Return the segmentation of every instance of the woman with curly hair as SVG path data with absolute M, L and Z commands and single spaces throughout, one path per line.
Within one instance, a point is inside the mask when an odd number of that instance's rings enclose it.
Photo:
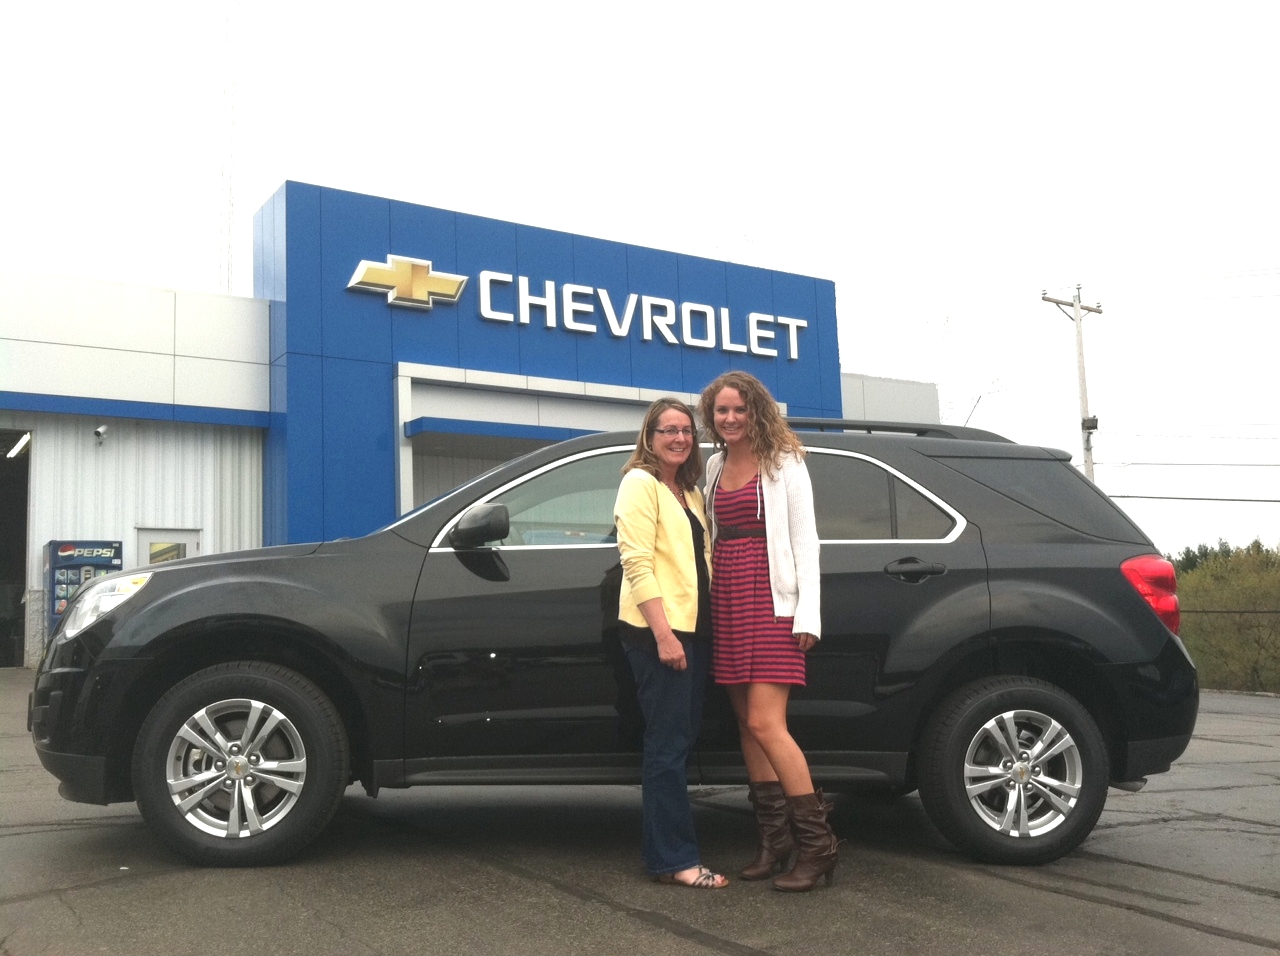
M 718 889 L 729 881 L 701 864 L 687 787 L 687 761 L 698 734 L 711 653 L 709 562 L 710 550 L 702 495 L 696 485 L 702 474 L 702 460 L 691 408 L 675 398 L 660 398 L 649 407 L 621 481 L 614 511 L 623 576 L 619 602 L 619 635 L 637 683 L 637 696 L 645 720 L 642 775 L 642 855 L 647 868 L 657 881 L 704 889 Z
M 823 877 L 830 885 L 838 858 L 838 843 L 826 820 L 830 807 L 813 785 L 807 760 L 787 728 L 786 711 L 791 687 L 805 684 L 805 654 L 821 639 L 819 549 L 810 478 L 804 462 L 805 450 L 764 385 L 748 373 L 733 370 L 718 377 L 702 393 L 698 411 L 717 448 L 707 464 L 707 509 L 713 536 L 712 581 L 713 677 L 727 690 L 737 718 L 759 837 L 757 856 L 740 874 L 744 880 L 762 880 L 784 867 L 795 850 L 795 866 L 772 882 L 778 890 L 808 891 Z

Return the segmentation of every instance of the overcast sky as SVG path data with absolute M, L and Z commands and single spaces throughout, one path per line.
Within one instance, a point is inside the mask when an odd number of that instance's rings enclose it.
M 0 261 L 6 271 L 36 271 L 252 295 L 252 213 L 288 179 L 835 280 L 844 371 L 938 383 L 944 423 L 973 425 L 1081 455 L 1074 328 L 1040 293 L 1103 304 L 1083 323 L 1090 409 L 1101 421 L 1095 439 L 1096 481 L 1112 495 L 1280 499 L 1280 411 L 1274 378 L 1280 293 L 1280 169 L 1275 128 L 1280 5 L 845 3 L 380 3 L 341 10 L 312 3 L 122 3 L 69 8 L 25 4 L 7 13 L 0 54 L 7 113 Z M 1219 539 L 1280 545 L 1280 504 L 1117 499 L 1165 552 Z

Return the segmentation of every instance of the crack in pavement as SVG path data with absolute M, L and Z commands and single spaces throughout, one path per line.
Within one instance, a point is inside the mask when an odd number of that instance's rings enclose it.
M 1153 864 L 1131 860 L 1086 850 L 1079 850 L 1073 855 L 1079 858 L 1096 860 L 1102 862 L 1125 865 L 1160 873 L 1177 876 L 1186 879 L 1238 890 L 1255 895 L 1280 900 L 1280 891 L 1201 875 Z
M 54 894 L 55 900 L 71 913 L 74 919 L 74 924 L 78 929 L 83 927 L 83 919 L 75 908 L 66 898 L 66 891 L 62 890 Z
M 462 853 L 475 860 L 526 880 L 547 885 L 558 891 L 585 902 L 602 905 L 613 911 L 714 951 L 732 956 L 773 956 L 770 952 L 733 941 L 701 930 L 687 923 L 661 913 L 628 904 L 553 876 L 538 872 L 506 859 L 485 854 Z
M 1217 792 L 1226 792 L 1236 790 L 1265 789 L 1275 786 L 1275 782 L 1261 782 L 1259 783 L 1224 785 L 1219 786 L 1174 788 L 1148 791 L 1150 796 L 1163 796 L 1173 794 L 1191 794 Z
M 1224 814 L 1215 814 L 1196 811 L 1190 811 L 1182 814 L 1177 814 L 1146 817 L 1095 825 L 1095 830 L 1111 830 L 1172 823 L 1195 823 L 1220 822 L 1238 825 L 1233 828 L 1223 827 L 1222 832 L 1245 833 L 1240 827 L 1256 827 L 1265 831 L 1280 830 L 1280 823 L 1236 817 Z M 1203 828 L 1197 832 L 1204 832 Z
M 1032 879 L 1020 878 L 1006 872 L 997 871 L 989 873 L 992 877 L 1014 884 L 1058 895 L 1139 914 L 1164 922 L 1190 929 L 1220 938 L 1241 942 L 1280 952 L 1280 941 L 1265 938 L 1222 928 L 1198 921 L 1184 918 L 1145 906 L 1091 893 L 1076 891 L 1063 887 L 1053 887 Z
M 0 896 L 0 906 L 23 903 L 52 897 L 60 902 L 74 913 L 76 912 L 64 899 L 63 894 L 110 885 L 123 880 L 138 879 L 145 880 L 159 878 L 168 878 L 180 868 L 175 868 L 170 870 L 141 872 L 132 870 L 78 883 L 8 896 Z
M 1145 890 L 1135 889 L 1128 886 L 1071 874 L 1053 871 L 1036 871 L 1044 875 L 1046 884 L 1054 880 L 1059 880 L 1079 883 L 1104 889 L 1120 891 L 1125 893 L 1150 899 L 1154 901 L 1180 905 L 1200 905 L 1200 900 L 1169 896 Z
M 8 824 L 0 825 L 0 839 L 47 833 L 68 832 L 101 828 L 119 827 L 125 825 L 144 826 L 138 817 L 120 817 L 116 818 L 86 819 L 53 823 L 17 824 Z
M 581 901 L 604 906 L 616 913 L 627 916 L 647 925 L 727 956 L 774 956 L 767 950 L 763 950 L 709 933 L 662 913 L 626 903 L 551 875 L 537 871 L 498 855 L 468 850 L 454 845 L 449 851 L 480 864 L 500 870 L 528 882 L 540 884 Z M 361 817 L 382 827 L 396 829 L 397 825 L 364 809 L 357 811 Z M 737 809 L 712 806 L 735 814 Z

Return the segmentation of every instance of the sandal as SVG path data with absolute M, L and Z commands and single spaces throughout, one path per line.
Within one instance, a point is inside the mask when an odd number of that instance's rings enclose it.
M 675 873 L 667 873 L 656 875 L 655 880 L 660 883 L 702 889 L 718 889 L 727 886 L 729 882 L 725 876 L 714 872 L 707 867 L 699 864 L 696 868 L 698 874 L 689 880 L 678 879 Z

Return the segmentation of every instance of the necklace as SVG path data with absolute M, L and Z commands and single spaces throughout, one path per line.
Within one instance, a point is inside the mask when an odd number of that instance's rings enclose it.
M 664 480 L 663 483 L 671 492 L 675 496 L 683 507 L 685 504 L 685 495 L 682 489 L 678 486 Z

